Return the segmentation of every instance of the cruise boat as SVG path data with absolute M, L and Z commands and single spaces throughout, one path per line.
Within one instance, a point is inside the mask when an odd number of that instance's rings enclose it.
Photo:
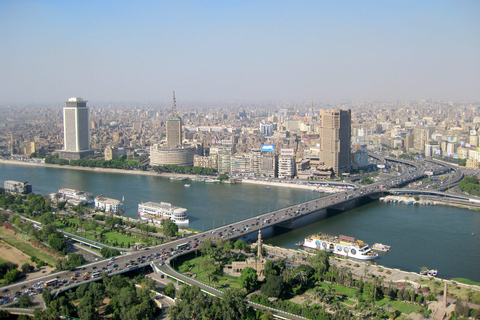
M 179 226 L 189 225 L 189 220 L 185 213 L 187 209 L 179 207 L 173 206 L 172 204 L 164 202 L 159 203 L 153 202 L 146 202 L 138 205 L 138 216 L 143 220 L 154 223 L 161 223 L 163 219 L 169 219 Z
M 90 204 L 94 203 L 94 198 L 92 193 L 90 193 L 78 190 L 67 188 L 60 188 L 58 192 L 59 196 L 67 201 L 81 202 L 85 203 Z
M 322 250 L 339 255 L 362 260 L 371 260 L 376 258 L 379 255 L 371 249 L 369 245 L 360 240 L 355 240 L 354 238 L 341 235 L 339 237 L 320 233 L 304 239 L 303 247 L 311 249 Z

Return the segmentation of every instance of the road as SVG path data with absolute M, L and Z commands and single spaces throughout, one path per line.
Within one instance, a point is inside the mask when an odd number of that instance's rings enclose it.
M 107 272 L 111 276 L 147 266 L 152 262 L 162 262 L 162 268 L 171 273 L 175 272 L 166 261 L 179 254 L 184 254 L 197 249 L 198 245 L 208 239 L 216 240 L 220 237 L 226 240 L 233 240 L 285 221 L 293 220 L 319 210 L 358 198 L 373 193 L 404 185 L 424 177 L 424 167 L 415 162 L 415 169 L 407 173 L 374 183 L 370 185 L 356 189 L 334 194 L 318 199 L 309 201 L 250 218 L 225 226 L 176 240 L 150 248 L 138 251 L 127 252 L 123 255 L 111 260 L 103 260 L 82 266 L 73 271 L 63 271 L 48 275 L 38 279 L 16 283 L 2 288 L 1 296 L 6 297 L 11 304 L 20 294 L 33 294 L 41 292 L 47 283 L 51 283 L 48 287 L 54 290 L 65 291 L 83 284 L 98 280 L 102 272 Z M 185 281 L 194 282 L 195 280 L 183 276 L 177 273 L 178 277 L 182 276 Z

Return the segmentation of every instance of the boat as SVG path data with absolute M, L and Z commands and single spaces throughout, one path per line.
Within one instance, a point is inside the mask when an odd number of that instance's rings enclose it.
M 183 181 L 189 179 L 186 177 L 170 177 L 170 180 Z
M 375 243 L 372 247 L 373 250 L 383 251 L 386 252 L 390 251 L 391 246 L 380 244 L 382 243 Z
M 363 260 L 371 260 L 376 258 L 379 255 L 369 247 L 369 245 L 360 240 L 356 240 L 352 237 L 345 236 L 343 235 L 335 236 L 319 233 L 320 234 L 313 235 L 304 239 L 303 247 L 311 249 L 321 250 L 343 256 Z
M 433 270 L 429 270 L 427 273 L 428 276 L 432 276 L 433 277 L 437 276 L 438 272 L 439 271 L 435 270 L 431 269 Z
M 429 271 L 427 267 L 422 267 L 420 273 L 420 275 L 427 275 L 428 271 Z
M 210 183 L 217 183 L 221 181 L 217 179 L 216 179 L 206 179 L 205 182 Z
M 67 188 L 61 188 L 58 192 L 60 198 L 62 198 L 70 203 L 76 203 L 93 204 L 94 202 L 94 198 L 92 193 L 90 193 L 78 190 Z
M 266 189 L 270 189 L 270 187 L 268 186 L 266 186 Z
M 184 187 L 191 187 L 191 185 L 189 184 L 185 184 Z
M 189 219 L 185 213 L 187 209 L 179 207 L 173 206 L 172 204 L 164 202 L 159 203 L 153 202 L 149 202 L 143 203 L 138 205 L 138 216 L 143 220 L 148 222 L 157 223 L 161 224 L 163 219 L 169 219 L 179 226 L 189 225 Z

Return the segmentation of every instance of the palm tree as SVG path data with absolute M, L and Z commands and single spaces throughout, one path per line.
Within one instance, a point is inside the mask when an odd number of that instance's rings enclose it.
M 325 298 L 326 293 L 325 289 L 322 287 L 315 287 L 313 291 L 314 291 L 315 300 L 315 304 L 318 304 L 317 299 L 321 300 L 322 302 L 322 307 L 324 306 L 323 302 L 324 296 Z
M 302 270 L 295 274 L 295 276 L 293 278 L 301 284 L 302 286 L 307 283 L 308 279 L 308 274 L 303 270 Z
M 218 283 L 219 281 L 219 280 L 218 276 L 214 275 L 212 275 L 211 280 L 212 283 L 214 283 L 214 288 L 216 288 L 215 283 Z

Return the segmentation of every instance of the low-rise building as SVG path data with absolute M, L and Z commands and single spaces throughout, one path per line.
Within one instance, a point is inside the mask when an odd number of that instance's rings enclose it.
M 32 192 L 32 185 L 27 182 L 20 182 L 9 180 L 8 180 L 4 182 L 4 190 L 10 192 L 22 194 L 27 194 Z
M 96 196 L 94 200 L 95 204 L 95 209 L 103 211 L 107 213 L 110 212 L 116 214 L 118 214 L 123 207 L 123 203 L 120 201 L 115 199 L 107 198 L 102 196 L 98 196 L 97 198 Z

